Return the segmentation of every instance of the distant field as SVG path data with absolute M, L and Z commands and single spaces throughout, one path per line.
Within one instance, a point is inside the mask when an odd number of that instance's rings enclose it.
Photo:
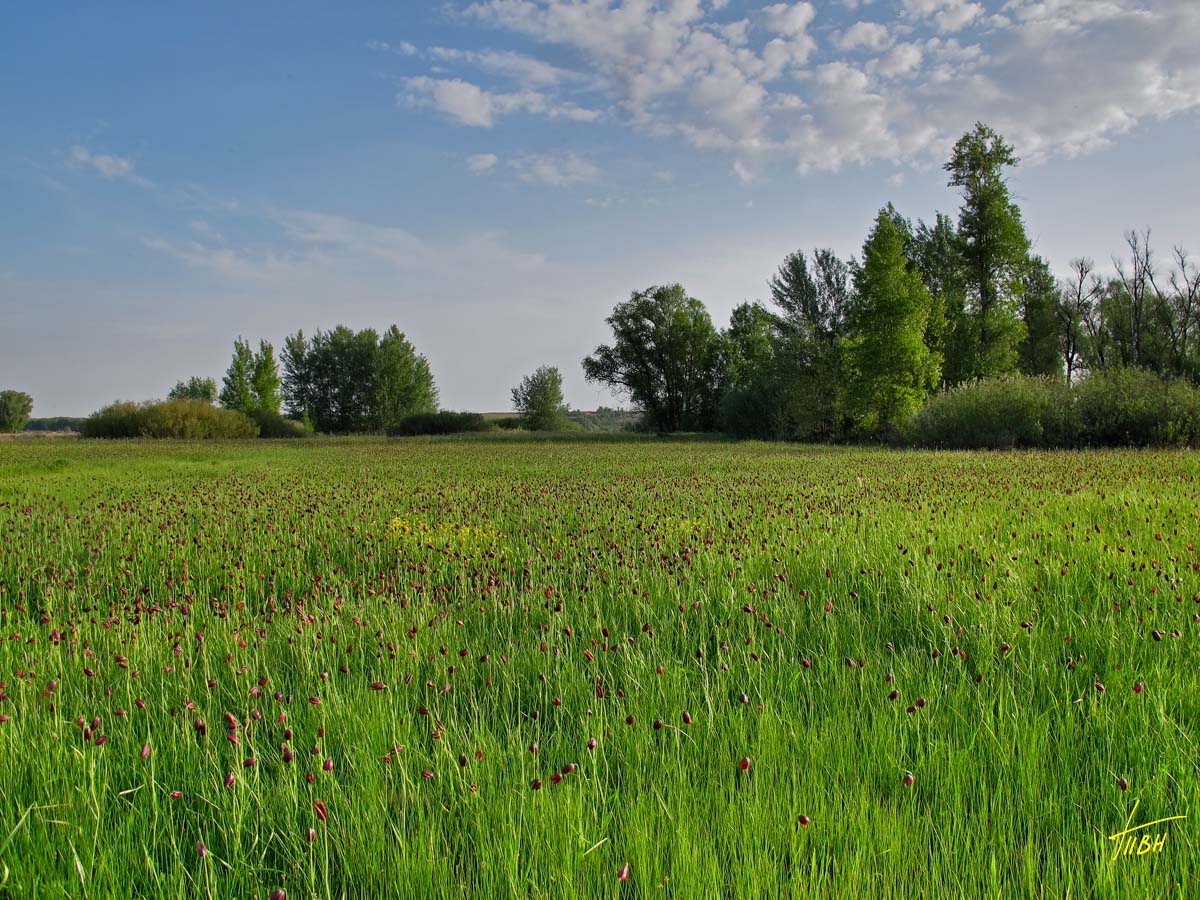
M 1189 452 L 946 454 L 648 439 L 511 440 L 501 436 L 461 440 L 330 440 L 220 445 L 68 441 L 0 443 L 0 897 L 397 897 L 1200 897 L 1200 462 Z M 1109 835 L 1178 815 L 1133 833 L 1133 853 Z

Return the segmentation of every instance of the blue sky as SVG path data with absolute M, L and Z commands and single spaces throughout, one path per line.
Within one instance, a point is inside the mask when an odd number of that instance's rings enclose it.
M 1178 243 L 1200 252 L 1195 213 L 1200 196 L 1195 160 L 1200 142 L 1200 5 L 1191 0 L 850 0 L 768 4 L 715 0 L 467 0 L 444 3 L 104 3 L 8 6 L 0 32 L 0 384 L 31 392 L 39 415 L 84 415 L 110 400 L 160 397 L 181 377 L 222 374 L 237 335 L 276 342 L 297 329 L 399 325 L 429 358 L 447 408 L 506 409 L 511 385 L 541 363 L 560 366 L 574 407 L 615 401 L 581 379 L 579 360 L 606 337 L 603 317 L 632 290 L 677 279 L 723 323 L 734 304 L 764 297 L 766 280 L 789 250 L 829 245 L 845 255 L 856 252 L 876 210 L 889 199 L 914 220 L 956 208 L 940 167 L 953 140 L 979 118 L 1002 130 L 1025 160 L 1012 181 L 1037 248 L 1060 273 L 1080 254 L 1108 269 L 1127 229 L 1151 227 L 1161 259 Z

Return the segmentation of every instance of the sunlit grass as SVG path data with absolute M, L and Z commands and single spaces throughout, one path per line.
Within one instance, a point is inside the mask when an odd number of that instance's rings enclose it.
M 1200 601 L 1200 466 L 1189 453 L 942 454 L 676 441 L 413 440 L 302 441 L 287 446 L 118 443 L 0 444 L 0 896 L 177 897 L 359 897 L 1196 896 L 1199 857 L 1194 806 L 1200 781 Z M 1113 860 L 1114 841 L 1137 802 L 1136 824 L 1177 815 L 1159 852 Z

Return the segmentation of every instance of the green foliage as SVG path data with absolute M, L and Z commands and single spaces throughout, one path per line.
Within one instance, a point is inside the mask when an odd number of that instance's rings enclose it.
M 562 390 L 562 375 L 556 367 L 541 366 L 511 390 L 513 406 L 520 414 L 527 429 L 537 431 L 560 431 L 566 429 L 570 421 Z
M 1080 426 L 1080 441 L 1087 446 L 1200 446 L 1200 390 L 1181 380 L 1163 378 L 1147 370 L 1121 367 L 1091 373 L 1076 388 L 1076 413 Z
M 255 410 L 249 414 L 249 418 L 257 425 L 259 438 L 268 439 L 282 439 L 301 438 L 311 436 L 313 432 L 311 426 L 302 421 L 284 417 L 280 413 L 263 410 Z
M 302 330 L 285 338 L 281 359 L 283 364 L 282 387 L 284 409 L 289 416 L 298 419 L 307 416 L 312 417 L 308 411 L 311 404 L 310 394 L 313 386 L 313 376 L 309 353 L 309 345 Z
M 942 354 L 943 361 L 941 385 L 955 385 L 970 377 L 972 329 L 967 318 L 965 272 L 957 235 L 951 217 L 938 212 L 933 226 L 920 221 L 913 234 L 909 252 L 931 296 L 931 315 L 926 331 L 926 342 L 931 351 Z
M 629 300 L 618 304 L 606 321 L 613 331 L 613 345 L 602 345 L 582 362 L 586 378 L 628 395 L 646 415 L 649 426 L 661 432 L 709 430 L 714 425 L 719 395 L 722 341 L 701 301 L 688 297 L 681 284 L 652 287 L 632 294 Z
M 1020 298 L 1021 317 L 1025 327 L 1025 333 L 1018 347 L 1018 368 L 1022 374 L 1063 376 L 1063 352 L 1059 320 L 1060 293 L 1058 284 L 1047 263 L 1042 257 L 1033 257 L 1029 261 L 1023 280 Z
M 187 439 L 229 439 L 252 438 L 258 436 L 258 426 L 246 415 L 238 411 L 216 407 L 206 401 L 191 399 L 174 399 L 139 403 L 119 401 L 102 408 L 84 421 L 81 431 L 83 438 L 164 438 Z
M 960 384 L 930 397 L 903 428 L 906 441 L 917 446 L 942 449 L 1052 448 L 1074 446 L 1078 440 L 1078 425 L 1074 414 L 1071 390 L 1060 377 L 1012 375 Z
M 886 209 L 881 211 L 863 249 L 863 263 L 855 272 L 856 304 L 843 345 L 847 400 L 858 431 L 867 435 L 888 434 L 917 410 L 927 393 L 939 382 L 941 358 L 924 344 L 932 300 L 921 278 L 906 256 L 905 232 L 898 226 L 895 216 Z
M 257 411 L 278 414 L 281 402 L 280 391 L 280 381 L 272 345 L 266 341 L 260 341 L 258 353 L 252 351 L 248 342 L 239 337 L 235 342 L 232 360 L 225 376 L 219 398 L 223 407 L 249 415 Z
M 380 341 L 374 364 L 374 383 L 375 387 L 374 406 L 378 429 L 387 431 L 409 416 L 436 411 L 438 396 L 429 365 L 425 357 L 419 354 L 397 327 L 393 324 L 384 334 Z
M 1178 379 L 1165 379 L 1149 370 L 1117 367 L 1092 373 L 1075 386 L 1068 386 L 1060 376 L 1010 376 L 965 383 L 930 397 L 903 430 L 907 440 L 916 446 L 936 448 L 975 449 L 1091 447 L 1110 446 L 1200 446 L 1200 389 Z
M 812 268 L 802 250 L 790 253 L 768 284 L 772 303 L 780 309 L 783 318 L 794 327 L 805 331 L 818 341 L 831 345 L 842 332 L 850 304 L 847 266 L 829 249 L 814 250 Z
M 1018 348 L 1025 330 L 1019 315 L 1018 304 L 1030 246 L 1018 206 L 1011 199 L 1004 171 L 1019 164 L 1012 148 L 990 127 L 979 123 L 956 143 L 950 161 L 943 167 L 950 175 L 949 185 L 961 189 L 963 202 L 959 214 L 957 240 L 966 290 L 963 376 L 973 378 L 1005 374 L 1017 368 Z
M 31 415 L 33 403 L 31 396 L 24 392 L 13 390 L 2 390 L 0 394 L 0 432 L 14 433 L 23 430 Z
M 493 425 L 486 420 L 481 413 L 441 411 L 434 413 L 424 413 L 411 415 L 398 422 L 389 432 L 389 436 L 444 435 L 474 432 L 485 432 L 493 429 Z
M 290 415 L 300 417 L 307 414 L 317 431 L 342 434 L 390 431 L 410 415 L 435 412 L 438 395 L 428 362 L 393 324 L 381 338 L 373 328 L 356 332 L 340 325 L 328 332 L 318 331 L 308 340 L 301 331 L 287 338 L 283 355 L 285 404 Z
M 724 334 L 726 385 L 721 397 L 718 420 L 722 431 L 736 436 L 769 439 L 821 441 L 838 437 L 841 393 L 838 377 L 836 345 L 830 345 L 802 322 L 777 317 L 756 304 L 744 304 L 734 309 L 729 327 Z
M 218 396 L 218 388 L 213 378 L 193 376 L 185 382 L 181 380 L 174 386 L 168 394 L 168 399 L 189 399 L 200 400 L 210 403 L 216 403 Z
M 829 249 L 816 249 L 809 260 L 801 250 L 788 255 L 768 284 L 773 311 L 756 304 L 743 304 L 735 309 L 724 335 L 723 389 L 720 397 L 718 421 L 723 431 L 737 436 L 770 439 L 827 440 L 840 436 L 844 417 L 838 341 L 842 337 L 855 302 L 849 279 L 851 268 Z
M 278 416 L 281 406 L 280 387 L 281 383 L 273 348 L 269 342 L 260 341 L 259 350 L 254 357 L 250 378 L 250 384 L 254 402 L 253 411 Z
M 235 340 L 233 356 L 229 367 L 223 379 L 223 383 L 219 396 L 220 404 L 227 409 L 248 413 L 256 407 L 251 382 L 254 367 L 254 355 L 248 342 L 240 337 Z

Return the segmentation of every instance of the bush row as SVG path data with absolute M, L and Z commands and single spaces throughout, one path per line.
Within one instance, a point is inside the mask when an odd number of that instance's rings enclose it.
M 403 419 L 387 433 L 392 436 L 441 435 L 471 432 L 482 432 L 494 429 L 480 413 L 441 411 L 443 412 L 412 415 Z
M 106 406 L 83 421 L 81 431 L 82 437 L 99 438 L 243 439 L 258 437 L 271 438 L 302 437 L 310 432 L 300 423 L 286 419 L 277 414 L 258 412 L 251 417 L 239 412 L 215 406 L 205 401 L 192 399 L 138 402 L 119 401 Z
M 1100 371 L 1069 387 L 1059 379 L 1018 375 L 967 383 L 930 397 L 907 424 L 903 435 L 908 443 L 922 447 L 956 449 L 1054 448 L 1124 446 L 1200 447 L 1200 390 L 1180 380 L 1166 380 L 1149 371 L 1129 368 Z

